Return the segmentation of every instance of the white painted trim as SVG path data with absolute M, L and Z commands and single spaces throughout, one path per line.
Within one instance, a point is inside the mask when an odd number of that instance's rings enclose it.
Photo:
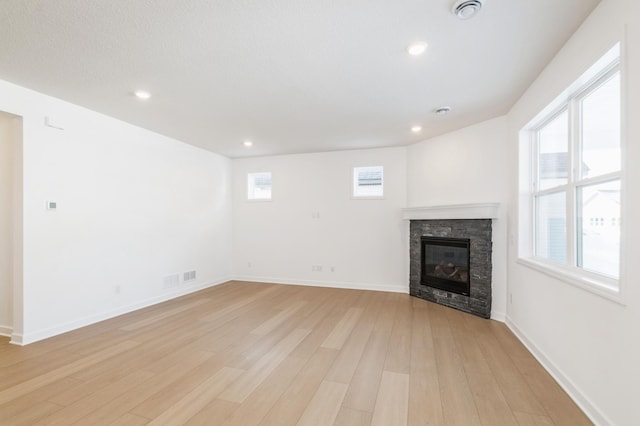
M 525 266 L 561 281 L 567 283 L 596 295 L 614 302 L 622 306 L 626 306 L 626 302 L 622 297 L 621 292 L 612 289 L 608 282 L 604 284 L 605 276 L 599 282 L 597 274 L 591 274 L 576 267 L 561 265 L 555 265 L 550 262 L 543 261 L 532 258 L 520 258 L 515 261 L 521 265 Z
M 385 286 L 361 283 L 341 282 L 314 281 L 306 280 L 298 280 L 250 276 L 237 276 L 232 280 L 239 281 L 293 285 L 320 287 L 364 290 L 389 292 L 409 294 L 409 286 Z M 504 312 L 492 311 L 490 319 L 504 323 L 506 316 Z
M 499 218 L 500 212 L 500 203 L 479 203 L 477 204 L 445 205 L 441 206 L 433 206 L 402 208 L 402 220 L 426 220 L 449 219 L 495 219 Z
M 232 280 L 240 281 L 293 285 L 334 288 L 391 292 L 409 294 L 409 287 L 408 282 L 405 286 L 397 285 L 380 285 L 363 283 L 343 282 L 322 281 L 302 280 L 297 280 L 284 278 L 249 276 L 237 276 Z
M 614 424 L 587 396 L 545 353 L 519 328 L 508 315 L 505 322 L 508 327 L 545 369 L 572 399 L 584 412 L 595 425 L 612 425 Z
M 13 333 L 11 336 L 11 341 L 8 343 L 20 346 L 23 346 L 23 335 L 18 333 Z
M 11 336 L 13 332 L 13 328 L 9 326 L 6 326 L 0 325 L 0 336 L 11 337 Z
M 124 314 L 173 299 L 198 291 L 225 283 L 231 280 L 229 277 L 221 279 L 191 286 L 175 291 L 165 293 L 161 295 L 136 303 L 109 311 L 85 317 L 81 319 L 45 329 L 21 335 L 12 335 L 12 343 L 21 345 L 25 345 L 83 327 Z
M 491 311 L 490 318 L 490 319 L 504 323 L 505 323 L 506 319 L 506 315 L 504 312 L 496 311 Z

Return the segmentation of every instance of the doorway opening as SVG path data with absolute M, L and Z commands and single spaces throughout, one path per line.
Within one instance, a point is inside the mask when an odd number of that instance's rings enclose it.
M 22 181 L 22 117 L 0 111 L 0 335 L 11 337 L 13 343 L 20 343 L 20 339 L 22 327 Z

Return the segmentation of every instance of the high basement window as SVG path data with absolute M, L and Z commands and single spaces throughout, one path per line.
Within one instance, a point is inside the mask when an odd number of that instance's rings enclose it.
M 368 167 L 355 167 L 353 170 L 353 198 L 382 198 L 384 194 L 384 179 L 383 166 L 370 166 Z
M 272 194 L 272 176 L 271 172 L 254 172 L 252 173 L 248 173 L 247 182 L 247 187 L 248 191 L 247 196 L 247 200 L 271 200 Z

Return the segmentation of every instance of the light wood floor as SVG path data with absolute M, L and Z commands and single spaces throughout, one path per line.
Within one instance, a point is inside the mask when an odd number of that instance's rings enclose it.
M 591 423 L 503 324 L 479 318 L 402 294 L 235 282 L 225 284 L 21 348 L 0 339 L 0 424 L 163 425 L 401 425 L 579 425 Z

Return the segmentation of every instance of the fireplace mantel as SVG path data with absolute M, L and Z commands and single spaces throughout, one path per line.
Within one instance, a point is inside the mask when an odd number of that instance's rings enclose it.
M 474 204 L 446 205 L 438 206 L 416 207 L 406 208 L 402 209 L 402 220 L 427 220 L 450 219 L 495 219 L 499 218 L 500 207 L 499 203 L 478 203 Z

